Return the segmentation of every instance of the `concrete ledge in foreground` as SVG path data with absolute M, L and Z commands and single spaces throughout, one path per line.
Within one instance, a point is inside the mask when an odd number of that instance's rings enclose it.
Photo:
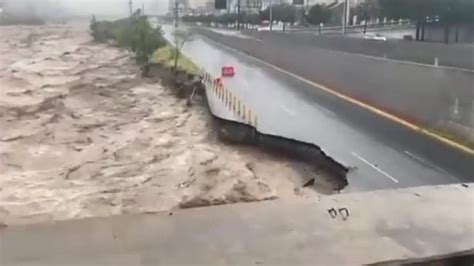
M 224 265 L 297 265 L 326 265 L 361 264 L 408 259 L 412 260 L 474 250 L 474 183 L 467 186 L 456 185 L 336 195 L 312 200 L 285 201 L 281 200 L 172 211 L 154 214 L 130 215 L 59 222 L 51 224 L 40 224 L 0 228 L 0 265 Z M 344 209 L 339 213 L 339 208 L 346 208 L 350 214 L 347 220 L 343 220 Z M 338 215 L 333 219 L 327 211 L 333 207 Z

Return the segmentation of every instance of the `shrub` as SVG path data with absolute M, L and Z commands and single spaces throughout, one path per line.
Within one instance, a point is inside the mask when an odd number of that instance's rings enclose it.
M 106 21 L 99 22 L 93 17 L 90 24 L 91 33 L 95 41 L 100 42 L 113 41 L 119 46 L 135 52 L 137 63 L 141 65 L 148 63 L 149 60 L 154 51 L 167 44 L 163 36 L 160 28 L 153 28 L 148 21 L 146 17 L 134 16 L 129 18 L 117 20 L 112 22 Z

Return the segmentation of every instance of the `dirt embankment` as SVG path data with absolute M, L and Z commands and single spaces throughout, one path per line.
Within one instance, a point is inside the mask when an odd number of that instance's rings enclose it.
M 212 121 L 204 106 L 195 105 L 187 108 L 185 100 L 177 99 L 169 89 L 141 77 L 127 51 L 92 43 L 84 27 L 62 26 L 43 26 L 39 27 L 0 27 L 0 223 L 11 224 L 118 214 L 162 211 L 180 207 L 189 207 L 247 201 L 254 201 L 284 197 L 316 196 L 320 193 L 332 193 L 332 188 L 325 174 L 311 167 L 248 147 L 228 146 L 218 141 L 212 130 Z M 312 177 L 316 178 L 315 188 L 302 188 L 302 184 Z

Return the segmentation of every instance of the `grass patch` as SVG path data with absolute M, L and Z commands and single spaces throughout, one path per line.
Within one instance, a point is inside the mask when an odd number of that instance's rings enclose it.
M 156 50 L 152 56 L 151 62 L 156 63 L 160 63 L 168 67 L 174 67 L 174 55 L 175 51 L 173 46 L 168 43 L 168 44 Z M 178 69 L 186 72 L 191 74 L 198 75 L 201 69 L 188 58 L 182 54 L 181 54 L 178 60 Z

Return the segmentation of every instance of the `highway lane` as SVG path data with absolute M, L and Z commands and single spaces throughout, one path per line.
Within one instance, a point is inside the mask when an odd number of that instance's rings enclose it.
M 193 41 L 185 45 L 183 52 L 195 62 L 204 68 L 215 76 L 219 76 L 221 67 L 225 65 L 233 65 L 236 69 L 236 77 L 223 79 L 223 84 L 240 97 L 242 101 L 252 108 L 258 115 L 258 129 L 261 133 L 276 135 L 316 144 L 322 148 L 327 154 L 345 165 L 354 169 L 348 174 L 349 186 L 346 190 L 364 190 L 442 184 L 459 182 L 463 179 L 431 162 L 409 147 L 398 145 L 372 134 L 348 121 L 346 116 L 341 115 L 339 105 L 348 103 L 336 103 L 332 109 L 317 101 L 324 101 L 327 96 L 323 96 L 319 99 L 302 92 L 307 84 L 302 84 L 290 76 L 275 70 L 249 57 L 211 41 L 195 36 Z M 165 32 L 169 35 L 170 29 L 165 27 Z

